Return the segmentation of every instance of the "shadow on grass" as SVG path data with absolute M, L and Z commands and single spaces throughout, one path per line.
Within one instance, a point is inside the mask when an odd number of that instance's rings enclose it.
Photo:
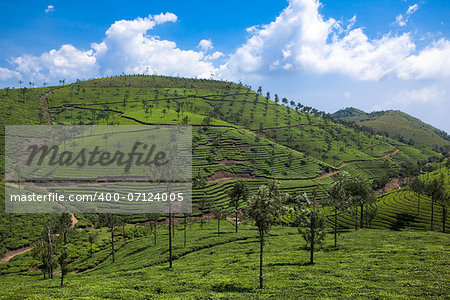
M 212 287 L 212 290 L 216 292 L 226 292 L 245 293 L 249 293 L 253 292 L 253 289 L 240 286 L 233 283 L 219 283 L 221 284 L 217 284 Z
M 398 213 L 400 214 L 396 214 L 396 220 L 394 224 L 392 225 L 390 229 L 398 231 L 404 228 L 414 221 L 415 217 L 416 216 L 406 213 Z
M 293 262 L 277 263 L 270 263 L 266 265 L 268 266 L 309 266 L 312 264 L 309 261 L 307 262 Z

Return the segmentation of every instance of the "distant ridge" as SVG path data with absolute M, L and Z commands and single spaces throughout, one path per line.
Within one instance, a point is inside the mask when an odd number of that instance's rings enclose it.
M 450 149 L 450 137 L 447 133 L 421 121 L 417 118 L 397 110 L 380 111 L 368 113 L 352 107 L 339 110 L 333 114 L 334 118 L 350 122 L 354 122 L 358 125 L 368 127 L 380 134 L 385 135 L 400 141 L 411 145 L 420 146 L 435 150 L 444 153 L 448 153 Z

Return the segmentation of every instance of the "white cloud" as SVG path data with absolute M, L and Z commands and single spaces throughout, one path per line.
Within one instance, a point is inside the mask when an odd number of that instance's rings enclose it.
M 20 79 L 21 78 L 21 74 L 19 72 L 0 67 L 0 80 L 7 80 L 12 78 L 15 77 Z
M 415 12 L 416 12 L 418 8 L 418 4 L 415 4 L 411 6 L 410 5 L 405 15 L 401 14 L 397 15 L 396 18 L 395 23 L 401 27 L 406 26 L 407 22 L 409 21 L 409 17 Z
M 45 9 L 45 13 L 49 13 L 54 11 L 55 10 L 55 6 L 51 5 L 47 5 L 49 6 Z
M 147 35 L 147 32 L 155 26 L 164 22 L 172 22 L 176 21 L 177 17 L 170 13 L 166 13 L 154 17 L 150 16 L 146 18 L 138 18 L 134 20 L 124 20 L 116 21 L 106 32 L 106 36 L 101 44 L 93 44 L 92 46 L 95 51 L 98 62 L 105 74 L 136 73 L 153 73 L 176 76 L 177 75 L 183 76 L 208 78 L 215 72 L 215 68 L 202 51 L 184 50 L 178 48 L 175 42 L 166 40 L 160 40 L 157 36 Z
M 39 56 L 25 55 L 11 59 L 11 63 L 16 65 L 16 72 L 23 74 L 33 80 L 39 80 L 54 81 L 60 79 L 74 80 L 78 78 L 89 78 L 95 76 L 105 76 L 123 73 L 154 73 L 167 75 L 209 78 L 215 71 L 212 61 L 224 55 L 220 52 L 216 52 L 206 57 L 202 51 L 186 50 L 179 49 L 174 41 L 162 40 L 155 36 L 147 35 L 148 31 L 160 24 L 167 22 L 173 22 L 177 21 L 177 16 L 171 13 L 166 13 L 132 20 L 120 20 L 111 25 L 106 32 L 103 41 L 91 44 L 91 49 L 85 51 L 78 49 L 71 45 L 63 45 L 59 50 L 53 49 Z M 0 79 L 7 78 L 7 75 L 2 75 Z M 211 43 L 207 48 L 213 48 Z M 4 74 L 11 74 L 2 70 Z
M 447 93 L 442 89 L 435 85 L 431 86 L 427 86 L 419 89 L 403 90 L 396 94 L 392 99 L 392 103 L 397 104 L 406 104 L 410 105 L 415 104 L 427 104 L 441 100 L 444 95 Z
M 82 51 L 77 49 L 71 45 L 67 44 L 62 46 L 59 50 L 54 49 L 44 53 L 38 57 L 30 55 L 25 55 L 12 59 L 11 62 L 17 65 L 16 70 L 28 78 L 34 80 L 47 80 L 52 81 L 60 79 L 74 80 L 78 78 L 87 78 L 98 75 L 95 55 L 93 50 Z
M 444 78 L 450 78 L 450 41 L 444 39 L 443 38 L 422 50 L 416 55 L 410 55 L 399 63 L 398 68 L 398 77 L 404 79 L 432 79 L 437 77 Z
M 202 50 L 206 52 L 207 51 L 211 49 L 213 49 L 212 43 L 210 39 L 206 40 L 207 39 L 204 39 L 200 41 L 198 45 Z
M 167 12 L 168 13 L 163 14 L 163 13 L 154 16 L 154 21 L 155 19 L 156 24 L 160 24 L 168 22 L 175 22 L 177 21 L 177 17 L 175 14 Z
M 284 72 L 290 74 L 340 74 L 358 80 L 377 81 L 383 78 L 399 78 L 404 80 L 419 79 L 450 79 L 450 41 L 442 39 L 418 51 L 410 33 L 396 34 L 388 33 L 376 39 L 369 38 L 362 28 L 356 27 L 356 15 L 345 21 L 338 21 L 332 18 L 326 18 L 319 12 L 321 5 L 318 0 L 289 0 L 289 4 L 272 23 L 261 25 L 256 25 L 247 29 L 249 36 L 246 42 L 239 47 L 230 56 L 218 51 L 207 54 L 214 47 L 211 39 L 202 39 L 196 49 L 181 50 L 174 41 L 164 40 L 151 33 L 152 29 L 162 23 L 177 21 L 177 16 L 171 13 L 165 13 L 132 20 L 118 20 L 109 27 L 101 41 L 91 44 L 91 49 L 85 50 L 78 49 L 71 45 L 64 45 L 39 56 L 23 55 L 9 60 L 16 65 L 16 71 L 24 76 L 48 80 L 63 77 L 68 80 L 72 79 L 128 73 L 154 73 L 167 75 L 208 78 L 213 74 L 218 78 L 250 81 L 272 76 L 276 72 Z M 418 8 L 417 4 L 409 7 L 404 16 L 412 15 Z
M 332 18 L 326 19 L 319 12 L 321 4 L 316 0 L 289 0 L 289 6 L 270 24 L 250 27 L 247 31 L 251 34 L 247 41 L 236 50 L 225 64 L 219 68 L 219 76 L 235 79 L 247 76 L 254 78 L 262 78 L 265 74 L 286 70 L 302 72 L 314 72 L 320 74 L 343 74 L 358 80 L 379 80 L 385 77 L 412 78 L 445 78 L 450 76 L 449 46 L 448 41 L 444 40 L 434 44 L 418 52 L 410 34 L 406 33 L 395 35 L 388 33 L 377 39 L 370 39 L 364 32 L 363 28 L 353 28 L 356 22 L 356 15 L 345 24 Z M 408 17 L 418 9 L 418 4 L 410 6 L 406 13 Z
M 415 4 L 411 6 L 410 5 L 406 13 L 407 17 L 408 16 L 412 14 L 416 11 L 417 11 L 418 7 L 418 4 Z

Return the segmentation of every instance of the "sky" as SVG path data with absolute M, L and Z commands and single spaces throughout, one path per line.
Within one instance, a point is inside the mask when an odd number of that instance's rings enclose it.
M 353 106 L 368 112 L 391 109 L 404 111 L 446 132 L 450 131 L 450 0 L 380 0 L 376 1 L 354 0 L 301 0 L 157 1 L 153 0 L 139 1 L 62 1 L 28 1 L 0 1 L 0 87 L 19 87 L 19 81 L 37 86 L 58 84 L 59 80 L 65 79 L 66 83 L 82 79 L 123 74 L 152 74 L 229 80 L 250 85 L 255 91 L 259 85 L 265 91 L 331 113 L 342 108 Z

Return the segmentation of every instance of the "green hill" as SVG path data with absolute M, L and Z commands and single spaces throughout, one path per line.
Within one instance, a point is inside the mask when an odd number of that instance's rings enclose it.
M 442 153 L 448 153 L 450 149 L 450 138 L 447 133 L 437 129 L 430 125 L 425 123 L 420 120 L 400 111 L 392 110 L 367 113 L 354 108 L 345 108 L 333 114 L 336 119 L 353 122 L 361 126 L 369 127 L 379 134 L 388 136 L 407 144 L 420 147 L 426 147 Z
M 258 247 L 255 228 L 244 219 L 237 234 L 230 219 L 221 221 L 221 232 L 217 234 L 218 222 L 209 219 L 216 208 L 223 208 L 230 213 L 228 194 L 237 180 L 244 178 L 252 195 L 262 185 L 278 179 L 282 191 L 294 195 L 301 193 L 316 194 L 320 200 L 326 199 L 334 174 L 345 170 L 352 176 L 360 176 L 376 184 L 390 177 L 402 177 L 418 174 L 423 166 L 433 169 L 435 161 L 445 158 L 425 144 L 413 143 L 392 134 L 384 135 L 350 123 L 335 121 L 335 118 L 366 118 L 370 115 L 356 109 L 347 109 L 334 116 L 269 93 L 255 92 L 248 86 L 222 81 L 154 76 L 120 76 L 77 82 L 73 84 L 42 88 L 0 89 L 0 135 L 0 172 L 4 175 L 4 125 L 16 124 L 91 125 L 118 124 L 128 125 L 157 124 L 193 125 L 192 176 L 205 182 L 204 186 L 193 189 L 193 215 L 176 215 L 173 245 L 175 268 L 168 271 L 167 215 L 136 214 L 120 215 L 124 223 L 117 227 L 114 241 L 117 261 L 113 264 L 111 258 L 111 231 L 99 224 L 97 214 L 74 214 L 77 222 L 68 237 L 67 251 L 69 272 L 64 288 L 59 289 L 57 280 L 41 280 L 40 263 L 32 254 L 33 243 L 41 237 L 43 227 L 54 216 L 49 214 L 0 214 L 0 256 L 23 252 L 0 266 L 2 289 L 0 296 L 8 299 L 37 298 L 115 298 L 119 299 L 174 298 L 190 299 L 207 298 L 334 298 L 338 297 L 391 298 L 401 294 L 406 298 L 443 297 L 448 289 L 445 234 L 422 231 L 429 229 L 430 199 L 423 195 L 420 211 L 416 210 L 418 199 L 408 188 L 393 190 L 379 196 L 376 205 L 378 213 L 369 229 L 349 231 L 353 226 L 352 216 L 345 214 L 338 216 L 341 246 L 334 250 L 331 234 L 327 237 L 324 247 L 317 255 L 317 263 L 311 266 L 306 263 L 308 251 L 297 229 L 291 227 L 292 215 L 284 214 L 280 221 L 286 226 L 276 226 L 267 237 L 265 263 L 266 288 L 262 292 L 255 289 L 257 278 Z M 435 229 L 440 230 L 443 208 L 434 205 Z M 435 177 L 444 172 L 448 183 L 448 163 L 438 165 L 443 169 L 421 176 Z M 4 212 L 5 182 L 0 182 L 0 208 Z M 393 232 L 385 229 L 406 230 L 422 230 L 415 232 Z M 59 241 L 54 251 L 59 255 L 61 246 Z M 437 137 L 448 143 L 437 132 L 433 131 Z M 206 219 L 204 227 L 197 221 Z M 184 232 L 188 241 L 184 245 Z M 322 213 L 329 213 L 327 206 Z

